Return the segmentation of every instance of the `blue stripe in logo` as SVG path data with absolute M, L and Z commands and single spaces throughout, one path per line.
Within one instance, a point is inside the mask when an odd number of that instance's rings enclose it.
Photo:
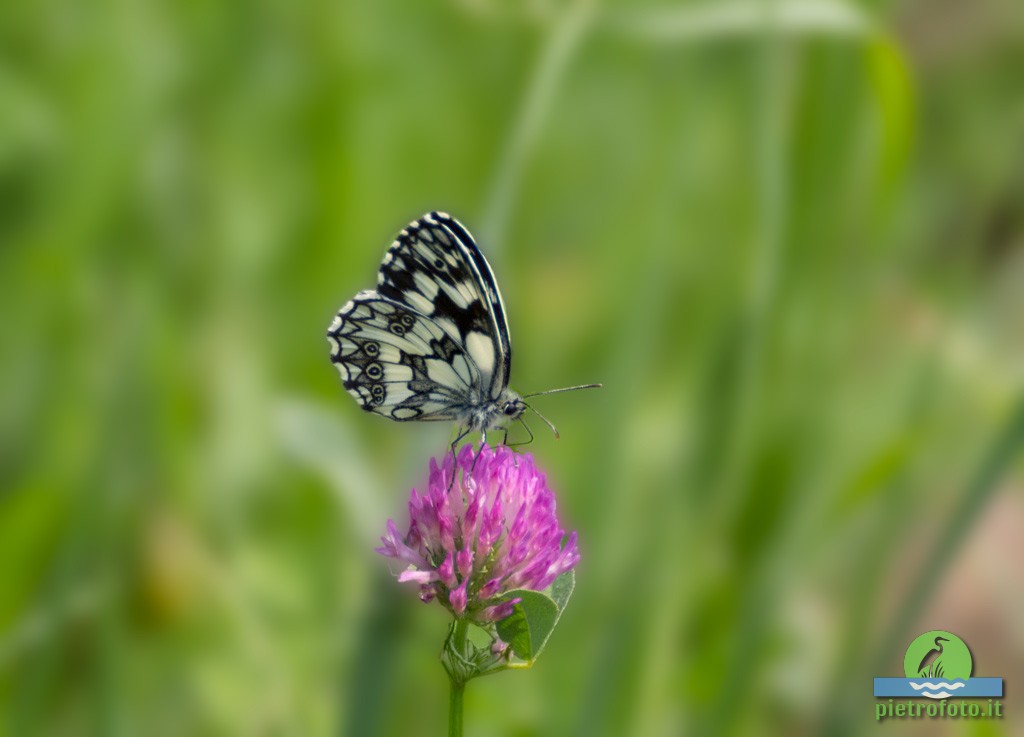
M 992 697 L 1001 698 L 1003 694 L 1003 678 L 976 677 L 965 680 L 922 679 L 890 678 L 875 677 L 874 682 L 874 697 L 902 697 L 943 699 L 951 697 L 973 698 Z

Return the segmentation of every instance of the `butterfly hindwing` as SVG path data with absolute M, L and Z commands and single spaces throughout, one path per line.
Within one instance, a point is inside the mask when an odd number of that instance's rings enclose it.
M 388 250 L 379 272 L 377 292 L 383 297 L 408 306 L 431 320 L 460 346 L 478 370 L 486 397 L 495 398 L 507 387 L 511 366 L 511 351 L 508 327 L 503 305 L 492 271 L 470 234 L 458 221 L 443 213 L 432 212 L 406 227 Z
M 405 303 L 386 297 L 375 291 L 366 291 L 358 294 L 338 312 L 328 331 L 332 362 L 338 367 L 345 388 L 364 409 L 395 420 L 461 420 L 467 408 L 479 403 L 486 386 L 481 372 L 459 343 L 434 320 Z

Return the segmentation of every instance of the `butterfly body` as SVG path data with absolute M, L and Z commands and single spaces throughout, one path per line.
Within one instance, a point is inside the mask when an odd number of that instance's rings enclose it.
M 515 391 L 506 388 L 498 398 L 483 405 L 472 409 L 461 424 L 469 430 L 484 432 L 505 427 L 511 422 L 522 416 L 527 406 Z
M 508 385 L 511 368 L 511 347 L 504 307 L 490 267 L 466 228 L 445 213 L 431 212 L 403 229 L 383 258 L 376 289 L 360 292 L 338 311 L 327 332 L 332 360 L 340 374 L 345 388 L 365 410 L 398 421 L 453 421 L 467 430 L 484 432 L 503 427 L 522 416 L 527 404 Z

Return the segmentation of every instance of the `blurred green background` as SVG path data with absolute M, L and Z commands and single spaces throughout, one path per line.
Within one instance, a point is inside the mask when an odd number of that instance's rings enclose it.
M 1024 410 L 1024 6 L 1014 0 L 600 2 L 592 0 L 150 2 L 45 0 L 0 5 L 0 562 L 0 735 L 442 735 L 448 686 L 437 658 L 447 625 L 440 606 L 422 606 L 372 550 L 388 516 L 404 524 L 407 493 L 449 441 L 449 426 L 393 424 L 361 412 L 339 384 L 323 335 L 336 308 L 369 286 L 394 232 L 430 208 L 451 211 L 477 235 L 505 293 L 515 348 L 513 385 L 523 391 L 601 380 L 604 390 L 536 400 L 563 432 L 558 442 L 538 425 L 532 448 L 558 491 L 563 522 L 581 536 L 576 594 L 537 668 L 472 682 L 467 692 L 467 735 L 875 735 L 872 676 L 900 676 L 905 646 L 925 629 L 950 629 L 972 646 L 976 673 L 1008 680 L 1002 723 L 918 720 L 881 726 L 891 734 L 1024 735 L 1019 687 L 1024 681 Z

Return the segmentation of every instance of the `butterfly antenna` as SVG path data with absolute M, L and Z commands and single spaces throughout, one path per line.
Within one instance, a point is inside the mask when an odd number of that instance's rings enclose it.
M 594 388 L 601 388 L 603 384 L 597 383 L 593 383 L 549 390 L 522 395 L 522 398 L 527 398 L 536 396 L 552 394 L 576 390 Z
M 556 439 L 559 439 L 560 437 L 559 433 L 555 425 L 534 408 L 524 402 L 523 404 L 529 409 L 540 417 L 545 424 L 551 429 Z M 532 432 L 531 434 L 531 440 L 532 438 Z M 549 393 L 547 392 L 541 392 L 544 393 Z

